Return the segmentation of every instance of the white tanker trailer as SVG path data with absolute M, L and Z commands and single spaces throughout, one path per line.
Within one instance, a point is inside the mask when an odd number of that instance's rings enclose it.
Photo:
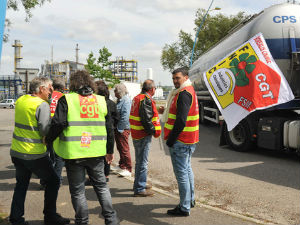
M 226 123 L 223 123 L 223 127 L 221 137 L 221 145 L 226 143 L 236 150 L 241 151 L 246 151 L 251 149 L 254 145 L 265 148 L 274 150 L 287 149 L 293 149 L 300 153 L 300 116 L 297 112 L 300 108 L 300 5 L 287 3 L 272 6 L 253 16 L 236 27 L 224 38 L 194 62 L 189 72 L 190 78 L 192 81 L 198 97 L 199 105 L 200 122 L 204 123 L 209 120 L 218 124 L 222 118 L 218 109 L 207 89 L 203 79 L 203 73 L 245 42 L 260 32 L 262 33 L 273 57 L 287 80 L 295 96 L 295 99 L 287 103 L 263 110 L 258 110 L 252 113 L 238 124 L 233 130 L 228 132 L 226 128 Z

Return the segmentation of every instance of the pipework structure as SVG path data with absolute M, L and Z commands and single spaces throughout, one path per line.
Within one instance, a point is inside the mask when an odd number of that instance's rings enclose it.
M 20 68 L 20 63 L 22 58 L 21 55 L 21 48 L 23 47 L 20 41 L 21 40 L 15 40 L 15 44 L 11 46 L 15 48 L 14 61 L 14 72 L 16 76 L 17 73 L 17 68 Z
M 132 60 L 127 60 L 122 56 L 120 57 L 116 57 L 116 60 L 110 62 L 112 63 L 109 68 L 109 69 L 115 77 L 122 81 L 137 82 L 138 78 L 138 64 L 137 60 L 131 59 Z

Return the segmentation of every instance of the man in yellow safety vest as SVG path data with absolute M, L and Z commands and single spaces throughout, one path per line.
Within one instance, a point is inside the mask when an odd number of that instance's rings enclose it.
M 28 224 L 24 218 L 24 206 L 26 194 L 32 173 L 36 174 L 39 178 L 44 180 L 46 185 L 45 189 L 44 212 L 44 223 L 47 225 L 60 225 L 70 223 L 70 220 L 62 217 L 56 212 L 56 203 L 59 186 L 59 178 L 54 169 L 45 145 L 42 140 L 48 132 L 50 124 L 50 109 L 48 101 L 53 91 L 52 82 L 50 79 L 43 77 L 39 77 L 33 79 L 30 83 L 30 93 L 19 98 L 16 103 L 15 112 L 15 125 L 10 154 L 16 170 L 16 184 L 12 201 L 9 219 L 12 224 Z

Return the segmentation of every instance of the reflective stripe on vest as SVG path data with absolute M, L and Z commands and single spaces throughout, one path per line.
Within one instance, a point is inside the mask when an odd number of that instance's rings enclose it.
M 68 113 L 67 117 L 68 123 L 68 127 L 64 129 L 59 138 L 59 140 L 54 142 L 54 149 L 59 156 L 65 159 L 92 158 L 106 155 L 106 142 L 107 136 L 105 122 L 105 117 L 107 113 L 107 108 L 105 98 L 98 95 L 82 96 L 76 93 L 71 93 L 65 95 L 68 106 Z
M 50 110 L 51 114 L 51 119 L 54 116 L 58 100 L 64 95 L 64 94 L 58 91 L 53 91 L 51 98 Z
M 145 130 L 143 126 L 142 127 L 141 119 L 139 115 L 139 110 L 141 101 L 143 101 L 146 97 L 150 99 L 151 100 L 153 113 L 152 124 L 154 125 L 155 131 L 154 137 L 159 137 L 161 133 L 161 128 L 157 110 L 156 105 L 152 97 L 147 94 L 138 94 L 133 100 L 129 119 L 131 131 L 132 138 L 137 140 L 145 137 L 149 135 Z
M 46 146 L 43 144 L 42 137 L 39 132 L 38 125 L 36 118 L 36 111 L 41 103 L 46 102 L 40 98 L 29 95 L 24 95 L 19 98 L 16 102 L 15 111 L 15 125 L 12 142 L 11 149 L 20 153 L 25 154 L 42 154 L 46 152 Z
M 192 86 L 189 86 L 184 88 L 175 96 L 169 111 L 168 118 L 167 122 L 165 123 L 164 130 L 164 139 L 167 140 L 170 133 L 174 126 L 175 120 L 176 120 L 177 108 L 177 102 L 180 92 L 184 91 L 188 91 L 192 96 L 192 101 L 189 112 L 187 118 L 185 126 L 183 130 L 179 135 L 177 139 L 178 140 L 186 144 L 193 144 L 198 142 L 199 140 L 199 113 L 198 102 L 197 97 L 194 90 Z

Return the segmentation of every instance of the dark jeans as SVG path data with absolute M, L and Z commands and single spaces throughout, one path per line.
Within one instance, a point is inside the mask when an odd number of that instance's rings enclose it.
M 24 205 L 27 191 L 32 173 L 37 174 L 38 178 L 43 179 L 46 183 L 44 198 L 44 208 L 43 212 L 45 216 L 50 217 L 56 215 L 56 202 L 58 193 L 59 185 L 59 178 L 56 173 L 52 165 L 52 162 L 48 156 L 42 158 L 34 160 L 23 160 L 18 158 L 12 157 L 12 162 L 14 163 L 16 174 L 16 185 L 14 191 L 11 207 L 11 212 L 9 217 L 9 221 L 13 224 L 24 223 Z
M 104 173 L 106 177 L 108 177 L 110 173 L 110 164 L 107 163 L 105 159 L 104 161 L 105 165 L 104 166 Z
M 75 211 L 75 224 L 88 224 L 89 220 L 88 215 L 88 207 L 85 194 L 85 173 L 87 172 L 97 196 L 99 202 L 102 208 L 102 214 L 105 219 L 105 224 L 119 224 L 116 212 L 113 208 L 112 204 L 111 195 L 108 187 L 106 184 L 106 179 L 104 173 L 104 157 L 99 157 L 95 158 L 90 158 L 71 160 L 66 160 L 65 162 L 67 174 L 73 207 Z
M 117 149 L 118 150 L 120 155 L 119 166 L 121 169 L 125 169 L 129 171 L 130 173 L 132 170 L 131 157 L 129 145 L 128 141 L 130 133 L 130 130 L 124 130 L 123 133 L 121 133 L 116 130 L 115 131 L 115 138 Z
M 53 164 L 54 169 L 59 177 L 60 179 L 60 184 L 61 184 L 63 179 L 61 175 L 62 171 L 63 168 L 65 164 L 63 159 L 56 154 L 55 153 L 51 143 L 47 145 L 47 150 L 49 153 L 50 158 Z M 45 182 L 42 178 L 40 181 L 41 186 L 42 185 L 45 186 Z

